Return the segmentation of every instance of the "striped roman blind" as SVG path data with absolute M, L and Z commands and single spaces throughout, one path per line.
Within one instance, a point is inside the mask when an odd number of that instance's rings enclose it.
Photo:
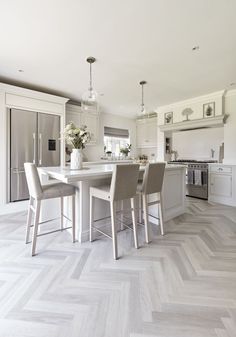
M 127 129 L 123 129 L 108 127 L 105 126 L 104 129 L 104 135 L 107 136 L 121 138 L 129 138 L 129 130 Z

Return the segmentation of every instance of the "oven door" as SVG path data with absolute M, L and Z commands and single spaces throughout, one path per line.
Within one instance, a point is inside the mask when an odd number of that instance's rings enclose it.
M 199 198 L 207 200 L 208 198 L 208 169 L 201 169 L 190 167 L 189 166 L 187 170 L 186 195 L 189 196 Z

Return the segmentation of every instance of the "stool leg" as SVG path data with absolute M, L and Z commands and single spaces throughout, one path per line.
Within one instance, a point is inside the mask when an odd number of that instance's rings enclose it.
M 32 221 L 32 212 L 33 212 L 31 208 L 33 205 L 33 198 L 30 196 L 29 206 L 28 211 L 27 220 L 26 235 L 25 243 L 27 244 L 29 241 L 30 229 Z
M 136 216 L 135 207 L 135 203 L 134 198 L 131 198 L 131 208 L 132 218 L 133 226 L 134 238 L 135 248 L 138 248 L 138 244 L 137 227 L 137 223 Z
M 142 200 L 141 194 L 138 194 L 138 219 L 139 223 L 142 223 L 142 204 L 141 200 Z
M 73 244 L 76 240 L 76 236 L 75 231 L 76 228 L 75 223 L 75 195 L 73 195 L 72 198 L 72 238 Z
M 110 202 L 111 216 L 112 231 L 113 249 L 113 256 L 115 260 L 116 260 L 118 256 L 117 247 L 117 240 L 116 223 L 115 219 L 116 217 L 116 203 L 114 202 Z
M 39 217 L 40 211 L 41 201 L 36 200 L 35 203 L 35 211 L 34 226 L 33 231 L 32 248 L 32 256 L 36 255 L 35 254 L 36 248 L 36 244 L 38 231 Z
M 158 204 L 159 210 L 160 227 L 161 231 L 161 235 L 164 235 L 164 228 L 163 219 L 162 204 L 162 197 L 160 192 L 160 203 Z
M 64 226 L 64 201 L 62 196 L 60 199 L 61 210 L 61 214 L 60 223 L 61 230 L 63 230 Z
M 125 201 L 121 200 L 121 221 L 120 230 L 124 230 L 124 224 L 123 226 L 124 218 L 124 214 L 123 216 L 124 208 L 124 202 Z
M 143 194 L 142 199 L 143 197 L 143 207 L 144 217 L 145 231 L 146 243 L 149 243 L 150 242 L 149 233 L 148 215 L 148 208 L 147 195 Z
M 93 220 L 94 206 L 94 202 L 93 198 L 94 199 L 92 195 L 90 195 L 90 242 L 94 241 L 93 240 Z

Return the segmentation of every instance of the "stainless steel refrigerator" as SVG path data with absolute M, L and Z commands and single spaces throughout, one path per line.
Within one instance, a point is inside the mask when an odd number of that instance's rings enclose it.
M 41 113 L 15 109 L 11 109 L 10 112 L 10 201 L 13 202 L 28 199 L 29 195 L 27 185 L 24 169 L 24 162 L 32 162 L 36 164 L 36 166 L 60 166 L 60 143 L 59 139 L 60 135 L 60 117 L 55 115 Z

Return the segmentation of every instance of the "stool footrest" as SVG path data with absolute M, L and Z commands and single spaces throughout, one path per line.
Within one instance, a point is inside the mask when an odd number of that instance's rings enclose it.
M 52 219 L 44 221 L 38 223 L 38 225 L 40 225 L 53 221 L 60 219 L 60 217 L 57 217 Z M 61 215 L 69 221 L 72 222 L 72 220 L 65 215 L 63 214 Z M 30 227 L 34 227 L 34 225 L 30 225 Z
M 112 239 L 112 237 L 106 233 L 96 227 L 92 226 L 92 230 L 93 229 L 102 234 L 110 239 Z
M 52 234 L 58 232 L 59 232 L 73 228 L 72 227 L 71 225 L 70 227 L 66 227 L 62 229 L 58 229 L 43 233 L 39 234 L 37 234 L 37 237 L 43 236 L 48 234 Z M 32 242 L 30 241 L 28 241 L 27 244 Z

